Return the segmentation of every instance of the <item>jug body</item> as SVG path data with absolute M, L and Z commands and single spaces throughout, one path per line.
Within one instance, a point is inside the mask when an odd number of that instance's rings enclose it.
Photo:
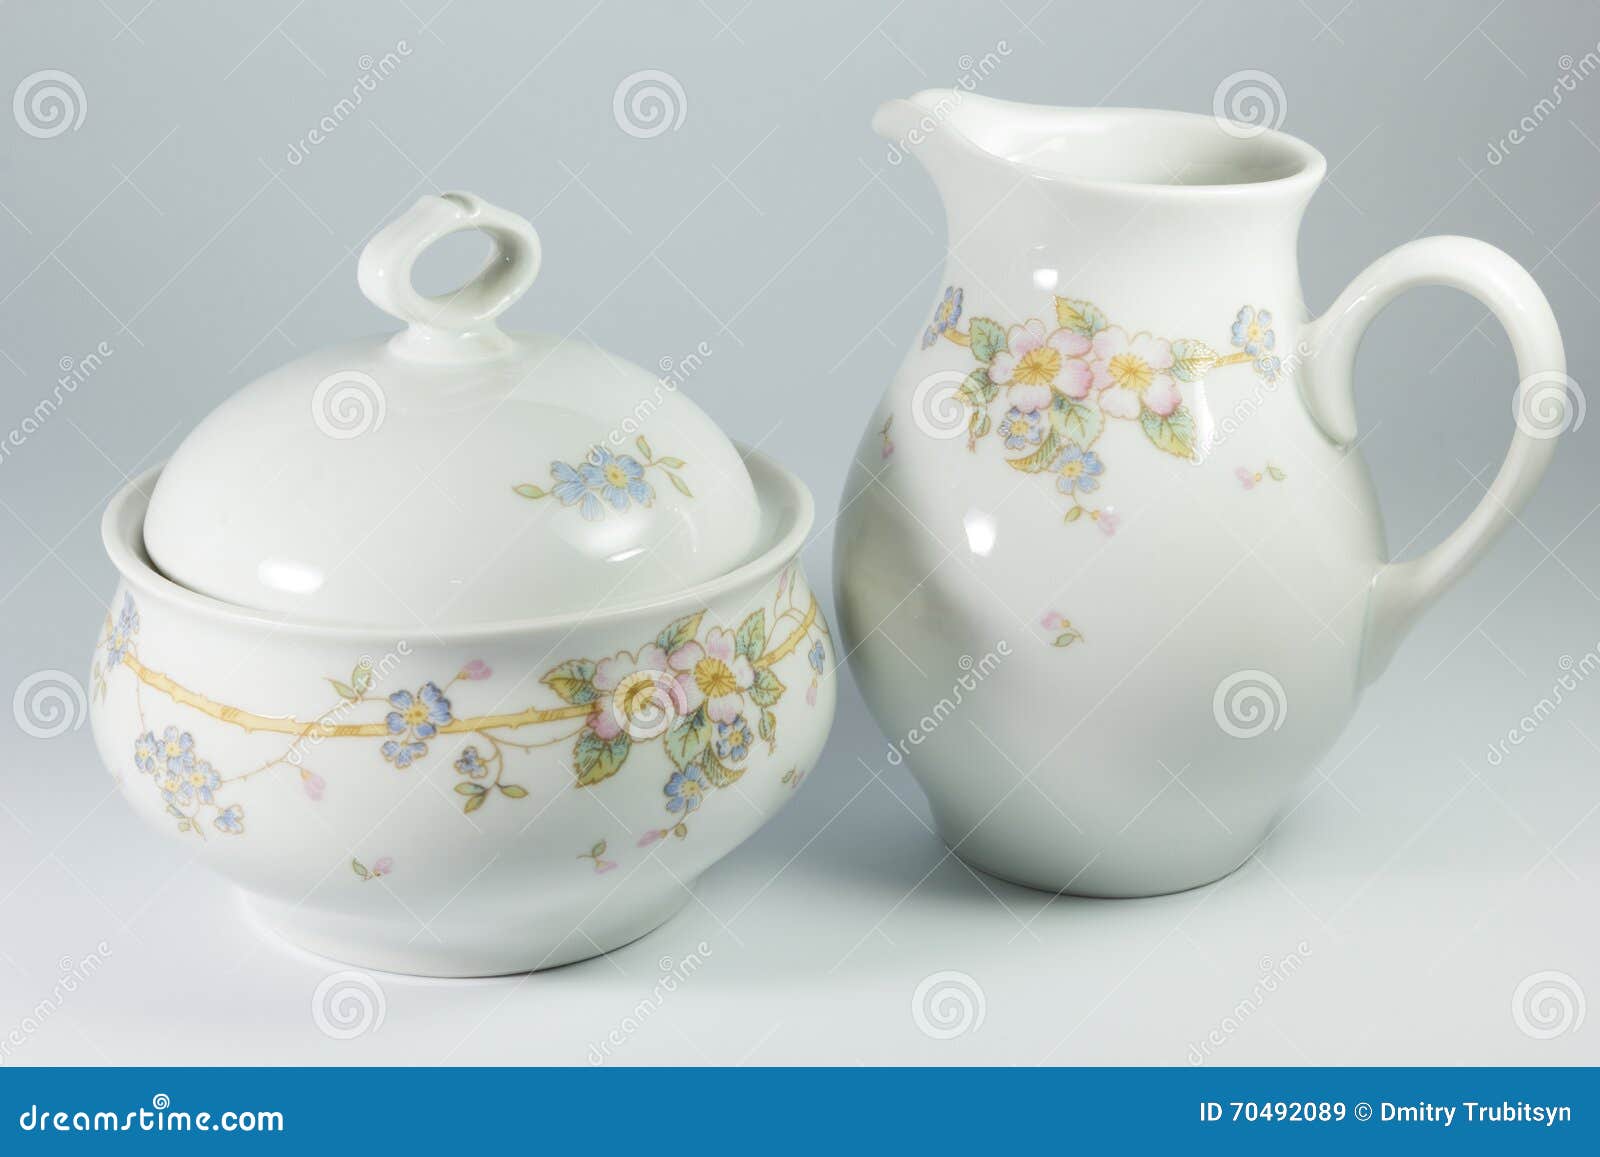
M 1328 431 L 1303 396 L 1324 335 L 1303 309 L 1294 249 L 1299 217 L 1321 174 L 1321 156 L 1280 133 L 1266 144 L 1221 133 L 1211 119 L 1180 114 L 1039 109 L 961 95 L 941 114 L 927 94 L 880 112 L 879 130 L 907 141 L 941 186 L 951 230 L 944 289 L 865 431 L 842 499 L 835 546 L 837 607 L 852 671 L 886 737 L 885 763 L 906 763 L 928 796 L 941 838 L 973 866 L 1024 885 L 1096 896 L 1153 895 L 1207 883 L 1237 868 L 1269 832 L 1297 780 L 1313 768 L 1350 718 L 1363 677 L 1373 589 L 1387 556 L 1376 498 L 1358 451 Z

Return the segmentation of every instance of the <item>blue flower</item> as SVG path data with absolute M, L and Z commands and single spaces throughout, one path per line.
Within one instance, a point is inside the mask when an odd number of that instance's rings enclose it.
M 1099 484 L 1097 477 L 1105 469 L 1095 452 L 1085 450 L 1075 444 L 1069 444 L 1056 461 L 1054 469 L 1058 472 L 1057 487 L 1063 494 L 1089 493 L 1097 489 Z
M 476 746 L 467 746 L 453 765 L 457 772 L 475 779 L 482 778 L 487 774 L 488 768 Z
M 961 317 L 964 291 L 956 287 L 947 287 L 942 300 L 936 308 L 931 326 L 925 332 L 922 345 L 924 349 L 931 347 L 944 333 L 958 324 Z
M 135 741 L 134 750 L 135 763 L 140 772 L 153 775 L 156 770 L 158 756 L 162 754 L 162 745 L 151 731 L 147 731 Z
M 218 830 L 227 834 L 242 834 L 244 830 L 242 806 L 235 804 L 219 812 L 213 821 L 214 825 Z
M 430 680 L 416 694 L 403 690 L 395 692 L 387 698 L 393 709 L 386 717 L 386 725 L 389 733 L 423 740 L 434 737 L 439 727 L 452 722 L 451 704 L 437 685 Z
M 643 506 L 650 506 L 654 497 L 653 489 L 643 481 L 644 466 L 631 456 L 614 454 L 603 447 L 596 446 L 579 472 L 586 484 L 595 491 L 614 509 L 620 512 L 627 510 L 631 500 Z M 584 517 L 591 517 L 586 508 Z
M 826 660 L 826 652 L 822 641 L 818 638 L 808 654 L 809 663 L 819 675 L 824 672 Z
M 1231 332 L 1232 345 L 1242 349 L 1253 358 L 1260 358 L 1275 347 L 1275 335 L 1272 329 L 1272 314 L 1266 310 L 1257 310 L 1250 306 L 1245 306 L 1239 311 Z
M 158 754 L 163 761 L 168 772 L 174 775 L 185 775 L 192 764 L 194 740 L 190 732 L 180 732 L 176 726 L 168 726 L 163 733 Z
M 1257 358 L 1254 364 L 1254 368 L 1264 381 L 1269 384 L 1274 383 L 1277 379 L 1281 370 L 1281 360 L 1275 356 L 1263 356 Z
M 664 793 L 668 796 L 667 809 L 672 812 L 681 812 L 686 816 L 696 810 L 700 805 L 704 797 L 705 787 L 703 772 L 697 763 L 690 766 L 672 775 L 664 789 Z
M 220 785 L 220 776 L 208 761 L 200 760 L 195 763 L 189 771 L 185 779 L 181 794 L 186 801 L 196 798 L 203 803 L 209 804 L 213 802 L 215 789 Z
M 403 769 L 409 767 L 414 760 L 426 754 L 427 748 L 425 743 L 418 741 L 402 741 L 388 740 L 383 743 L 381 750 L 384 757 L 398 768 Z
M 738 765 L 746 758 L 754 741 L 754 736 L 744 716 L 740 714 L 728 723 L 717 723 L 714 744 L 715 755 L 723 765 Z
M 556 482 L 551 492 L 566 506 L 580 505 L 580 512 L 585 519 L 597 520 L 603 516 L 603 511 L 598 500 L 579 471 L 566 463 L 554 462 L 551 467 L 551 473 Z
M 106 660 L 108 669 L 119 665 L 132 648 L 133 641 L 140 628 L 140 618 L 137 608 L 130 595 L 125 595 L 125 601 L 110 631 L 107 646 Z
M 1016 407 L 1011 407 L 999 425 L 998 432 L 1006 447 L 1013 450 L 1020 449 L 1028 444 L 1037 445 L 1041 442 L 1045 430 L 1043 414 L 1037 411 L 1025 413 Z

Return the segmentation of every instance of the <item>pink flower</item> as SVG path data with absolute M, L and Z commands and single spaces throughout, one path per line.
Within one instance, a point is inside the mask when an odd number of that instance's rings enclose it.
M 691 640 L 668 656 L 668 664 L 676 672 L 684 713 L 693 713 L 704 703 L 710 719 L 722 723 L 732 723 L 743 707 L 743 694 L 754 682 L 754 670 L 748 658 L 736 652 L 734 632 L 721 628 L 714 628 L 707 632 L 704 644 Z
M 301 770 L 302 787 L 308 797 L 315 801 L 321 801 L 325 790 L 326 782 L 319 774 L 306 770 Z
M 1092 380 L 1089 366 L 1081 359 L 1091 348 L 1090 340 L 1065 328 L 1047 332 L 1043 322 L 1031 318 L 1024 325 L 1011 327 L 1007 335 L 1007 349 L 996 353 L 990 365 L 989 376 L 994 383 L 1009 387 L 1007 398 L 1009 404 L 1024 412 L 1038 411 L 1049 405 L 1054 389 L 1072 398 L 1084 398 L 1089 392 Z
M 458 674 L 458 678 L 473 681 L 488 679 L 493 674 L 492 669 L 480 659 L 473 659 L 463 666 Z
M 648 847 L 659 841 L 666 835 L 666 831 L 661 829 L 652 829 L 642 834 L 637 843 L 638 847 Z
M 595 874 L 603 874 L 612 870 L 618 867 L 618 862 L 611 860 L 600 858 L 595 859 Z
M 1093 340 L 1092 385 L 1098 390 L 1101 410 L 1114 417 L 1136 419 L 1143 407 L 1162 417 L 1170 416 L 1183 401 L 1171 372 L 1174 361 L 1169 342 L 1146 333 L 1130 336 L 1121 327 L 1112 326 L 1100 331 Z
M 1120 516 L 1108 508 L 1103 508 L 1097 512 L 1096 522 L 1101 531 L 1109 537 L 1114 536 L 1121 522 Z
M 1245 489 L 1252 489 L 1256 484 L 1256 480 L 1253 472 L 1242 466 L 1236 468 L 1235 475 Z
M 661 733 L 672 716 L 684 714 L 683 698 L 669 669 L 666 652 L 658 645 L 648 644 L 635 653 L 622 651 L 597 663 L 593 683 L 602 696 L 588 722 L 600 739 L 610 742 L 624 731 Z
M 377 876 L 389 875 L 393 869 L 393 861 L 391 857 L 384 856 L 378 859 L 373 865 L 371 869 L 372 875 Z
M 1062 617 L 1058 612 L 1050 611 L 1045 614 L 1041 620 L 1041 625 L 1047 629 L 1055 629 L 1059 628 L 1062 622 Z
M 815 708 L 818 691 L 818 682 L 814 678 L 806 690 L 805 698 L 808 706 Z

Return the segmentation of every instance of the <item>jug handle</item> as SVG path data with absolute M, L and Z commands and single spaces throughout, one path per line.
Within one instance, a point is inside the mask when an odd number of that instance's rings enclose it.
M 1483 242 L 1463 237 L 1437 236 L 1401 245 L 1371 264 L 1356 277 L 1327 312 L 1309 324 L 1306 336 L 1309 355 L 1301 373 L 1301 388 L 1312 417 L 1329 437 L 1343 445 L 1356 440 L 1353 367 L 1362 336 L 1377 313 L 1402 292 L 1418 286 L 1443 286 L 1468 292 L 1496 316 L 1511 340 L 1520 380 L 1513 403 L 1515 429 L 1507 455 L 1487 492 L 1463 522 L 1440 543 L 1413 560 L 1386 563 L 1377 571 L 1371 586 L 1361 665 L 1363 683 L 1382 673 L 1404 635 L 1420 613 L 1483 555 L 1495 538 L 1527 503 L 1553 458 L 1557 437 L 1569 424 L 1568 379 L 1562 339 L 1547 300 L 1528 272 L 1504 252 Z

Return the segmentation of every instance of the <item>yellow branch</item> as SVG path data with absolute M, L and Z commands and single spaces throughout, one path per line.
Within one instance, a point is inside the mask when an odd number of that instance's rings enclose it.
M 971 339 L 969 334 L 950 328 L 943 331 L 943 336 L 954 343 L 963 346 L 970 346 Z
M 141 682 L 168 696 L 174 703 L 192 708 L 202 714 L 248 731 L 317 738 L 387 737 L 390 733 L 386 721 L 363 723 L 332 723 L 339 709 L 309 723 L 289 716 L 265 716 L 221 703 L 181 685 L 167 675 L 144 666 L 136 656 L 124 655 L 122 662 Z M 593 704 L 540 708 L 532 707 L 516 712 L 455 719 L 437 729 L 442 734 L 462 734 L 498 729 L 511 729 L 584 717 L 596 710 Z M 808 633 L 816 619 L 818 607 L 814 596 L 803 620 L 781 644 L 755 660 L 754 667 L 768 668 L 795 650 Z

